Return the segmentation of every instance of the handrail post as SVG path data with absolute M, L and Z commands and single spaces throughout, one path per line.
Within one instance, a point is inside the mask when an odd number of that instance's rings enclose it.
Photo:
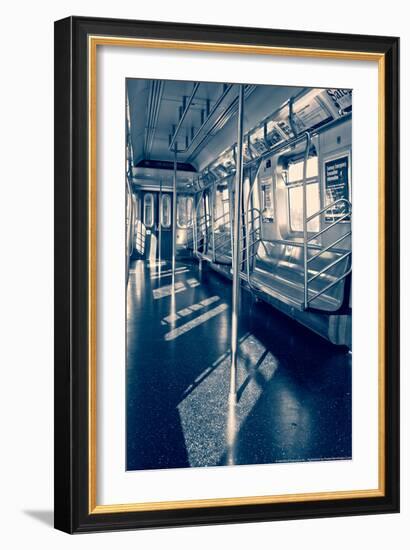
M 162 237 L 162 217 L 163 213 L 162 196 L 162 179 L 160 179 L 160 186 L 159 201 L 158 218 L 159 222 L 158 233 L 158 258 L 160 269 L 161 267 L 161 247 L 162 241 L 161 243 Z
M 175 273 L 176 251 L 176 231 L 177 209 L 177 144 L 175 144 L 174 153 L 173 188 L 173 199 L 172 222 L 172 280 L 174 284 L 175 278 Z
M 238 354 L 238 322 L 239 308 L 240 286 L 240 211 L 242 202 L 243 180 L 243 119 L 244 97 L 244 84 L 239 85 L 238 108 L 237 147 L 237 160 L 235 184 L 234 208 L 233 246 L 232 263 L 233 275 L 232 298 L 231 344 L 231 361 L 230 384 L 230 401 L 233 402 L 237 400 L 236 385 Z
M 170 141 L 169 146 L 169 150 L 176 149 L 174 145 L 176 141 L 179 131 L 194 99 L 198 89 L 201 83 L 195 83 L 192 91 L 187 103 L 186 102 L 185 107 L 182 112 L 177 126 Z
M 211 222 L 211 226 L 212 248 L 212 257 L 214 264 L 216 260 L 215 247 L 215 230 L 214 225 L 215 221 L 214 216 L 214 205 L 215 191 L 215 187 L 212 187 L 211 190 L 210 212 Z
M 201 191 L 195 210 L 195 240 L 196 238 L 195 251 L 197 258 L 199 253 L 198 246 L 199 241 L 198 234 L 198 215 L 200 211 L 200 208 L 203 196 L 203 191 Z M 201 227 L 199 223 L 199 228 Z
M 250 186 L 246 204 L 245 224 L 246 224 L 245 228 L 246 232 L 246 255 L 247 277 L 247 281 L 250 288 L 252 288 L 250 277 L 250 268 L 249 245 L 249 225 L 248 214 L 250 207 L 250 202 L 252 198 L 254 187 L 258 179 L 259 171 L 262 164 L 261 161 L 258 165 L 256 173 L 252 182 Z M 252 226 L 256 225 L 252 217 Z M 261 224 L 261 220 L 259 216 L 259 224 Z M 254 210 L 254 208 L 251 209 Z
M 197 254 L 197 206 L 196 204 L 193 219 L 193 241 L 194 255 L 196 258 Z
M 308 305 L 308 241 L 307 218 L 307 192 L 306 188 L 307 170 L 307 166 L 309 154 L 311 139 L 309 132 L 306 132 L 306 148 L 304 157 L 303 170 L 303 243 L 304 277 L 304 308 L 307 309 Z
M 231 258 L 233 261 L 233 242 L 234 238 L 233 229 L 233 218 L 232 214 L 234 207 L 234 201 L 233 184 L 231 187 L 231 191 L 229 192 L 228 190 L 229 202 L 229 218 L 230 240 L 230 246 L 231 250 L 230 251 Z M 231 263 L 231 268 L 232 266 L 232 261 Z

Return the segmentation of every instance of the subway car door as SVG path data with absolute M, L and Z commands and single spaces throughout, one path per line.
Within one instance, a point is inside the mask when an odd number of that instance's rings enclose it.
M 146 235 L 145 258 L 151 262 L 171 260 L 172 250 L 172 197 L 170 193 L 144 192 L 143 197 L 143 220 L 146 230 Z
M 172 258 L 172 194 L 168 193 L 161 193 L 158 197 L 159 211 L 157 231 L 158 233 L 158 250 L 161 249 L 161 261 L 165 260 L 167 261 Z
M 145 242 L 144 259 L 154 262 L 158 259 L 158 240 L 157 229 L 158 207 L 158 200 L 157 193 L 145 191 L 142 193 L 143 209 L 143 221 L 145 228 Z

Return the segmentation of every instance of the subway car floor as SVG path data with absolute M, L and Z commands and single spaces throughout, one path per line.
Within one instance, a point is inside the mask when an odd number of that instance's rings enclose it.
M 242 290 L 239 323 L 240 349 L 237 382 L 237 405 L 229 405 L 231 283 L 204 264 L 202 272 L 196 263 L 177 262 L 173 293 L 171 266 L 168 262 L 160 265 L 138 260 L 131 263 L 127 294 L 127 470 L 170 468 L 305 461 L 350 459 L 352 453 L 351 430 L 351 355 L 346 348 L 336 347 L 263 302 L 256 302 L 247 290 Z

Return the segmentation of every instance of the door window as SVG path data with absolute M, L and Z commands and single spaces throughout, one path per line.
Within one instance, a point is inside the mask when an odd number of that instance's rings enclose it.
M 152 194 L 153 193 L 148 193 L 144 195 L 144 223 L 146 227 L 150 228 L 153 226 L 154 222 L 154 198 Z

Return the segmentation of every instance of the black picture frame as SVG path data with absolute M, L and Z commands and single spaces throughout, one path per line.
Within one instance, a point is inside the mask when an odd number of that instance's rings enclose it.
M 55 528 L 69 533 L 160 527 L 282 520 L 399 512 L 399 140 L 399 39 L 394 37 L 369 36 L 157 22 L 105 19 L 86 17 L 69 17 L 55 23 L 55 490 Z M 89 163 L 88 92 L 89 64 L 87 42 L 90 35 L 165 40 L 248 45 L 265 47 L 298 48 L 327 51 L 367 52 L 380 54 L 384 59 L 384 114 L 385 128 L 384 143 L 385 217 L 384 362 L 385 400 L 384 495 L 376 497 L 351 498 L 172 509 L 167 510 L 92 512 L 90 508 L 89 473 L 90 388 L 89 367 L 89 280 L 89 202 L 88 185 Z

